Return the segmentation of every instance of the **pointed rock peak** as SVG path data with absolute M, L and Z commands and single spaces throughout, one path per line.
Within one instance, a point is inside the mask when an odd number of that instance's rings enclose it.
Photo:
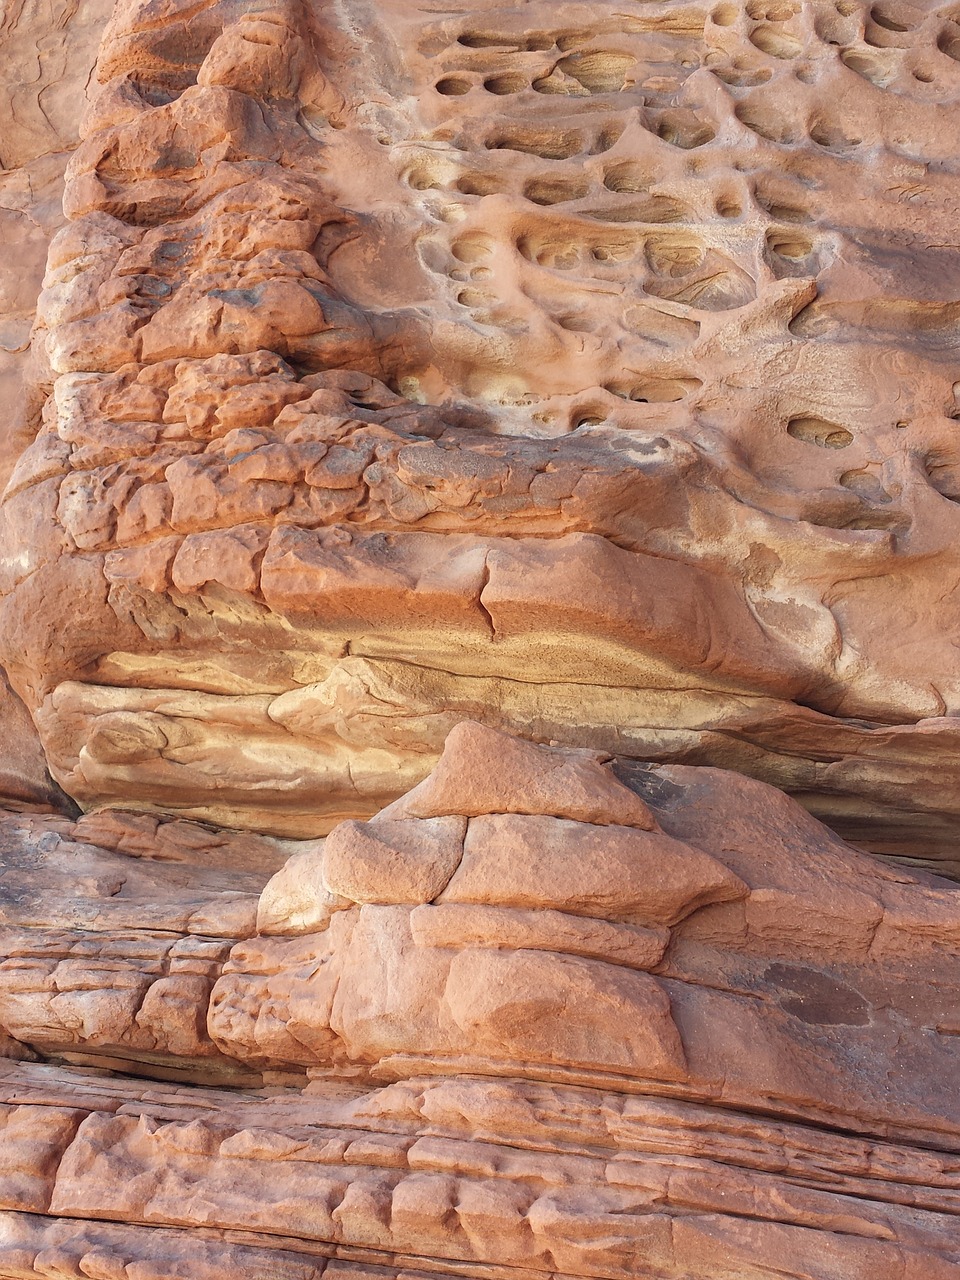
M 616 778 L 604 753 L 583 749 L 541 745 L 520 739 L 473 721 L 463 721 L 449 732 L 441 757 L 430 776 L 383 812 L 382 816 L 427 818 L 448 815 L 476 816 L 500 813 L 553 816 L 602 825 L 623 825 L 654 831 L 657 822 L 643 800 Z

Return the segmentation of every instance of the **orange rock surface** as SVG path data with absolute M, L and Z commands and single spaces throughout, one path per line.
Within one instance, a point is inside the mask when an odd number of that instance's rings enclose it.
M 0 8 L 0 353 L 0 1097 L 0 1276 L 109 1280 L 427 1280 L 627 1280 L 960 1280 L 959 824 L 960 820 L 959 9 L 905 0 L 536 0 L 415 6 L 407 0 L 7 0 Z
M 0 1161 L 0 1275 L 87 1277 L 455 1277 L 806 1277 L 950 1280 L 960 1273 L 960 1108 L 955 1083 L 960 889 L 943 878 L 894 870 L 849 847 L 775 788 L 722 770 L 609 761 L 597 753 L 519 744 L 473 722 L 451 732 L 437 771 L 388 811 L 300 845 L 130 813 L 8 817 L 0 826 L 0 1018 L 11 1060 L 0 1072 L 6 1142 Z M 630 825 L 583 818 L 588 788 Z M 515 764 L 509 785 L 496 770 L 499 755 Z M 563 799 L 556 782 L 590 779 Z
M 4 504 L 3 661 L 35 720 L 54 777 L 83 806 L 114 802 L 301 836 L 374 811 L 427 773 L 451 724 L 471 715 L 513 732 L 652 758 L 732 766 L 786 788 L 847 836 L 877 851 L 956 864 L 958 717 L 955 365 L 953 111 L 960 32 L 945 11 L 809 3 L 688 5 L 473 4 L 429 18 L 407 4 L 126 3 L 118 3 L 102 40 L 80 144 L 67 167 L 65 226 L 51 244 L 24 401 L 35 438 L 19 459 Z M 51 602 L 72 600 L 69 629 Z

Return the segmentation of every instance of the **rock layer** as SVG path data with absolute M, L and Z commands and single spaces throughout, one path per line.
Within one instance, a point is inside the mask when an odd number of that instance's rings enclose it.
M 119 803 L 304 837 L 373 812 L 427 773 L 451 724 L 470 715 L 515 733 L 649 758 L 727 765 L 776 783 L 867 848 L 955 869 L 957 714 L 953 250 L 956 27 L 949 11 L 807 3 L 683 5 L 474 4 L 427 21 L 401 0 L 338 6 L 244 0 L 153 5 L 118 3 L 102 43 L 81 145 L 67 167 L 66 227 L 52 245 L 34 342 L 34 431 L 4 498 L 3 656 L 59 783 L 84 806 Z M 51 603 L 69 595 L 78 613 L 65 631 Z
M 536 0 L 413 7 L 408 0 L 17 0 L 0 7 L 0 443 L 0 1010 L 0 1276 L 101 1280 L 629 1280 L 960 1280 L 959 892 L 957 852 L 960 767 L 956 234 L 960 18 L 951 6 L 853 0 Z
M 369 823 L 348 822 L 293 854 L 273 841 L 132 815 L 7 817 L 3 826 L 1 1021 L 15 1057 L 0 1072 L 5 1141 L 0 1159 L 1 1275 L 220 1277 L 486 1277 L 497 1280 L 703 1276 L 951 1278 L 960 1275 L 960 1122 L 955 1081 L 960 890 L 947 881 L 895 871 L 845 845 L 779 791 L 724 771 L 610 761 L 594 753 L 523 745 L 467 723 L 450 736 L 440 766 L 426 782 Z M 496 765 L 516 753 L 509 783 Z

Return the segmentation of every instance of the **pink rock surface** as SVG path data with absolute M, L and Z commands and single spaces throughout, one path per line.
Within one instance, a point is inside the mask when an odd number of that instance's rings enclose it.
M 956 872 L 959 693 L 953 339 L 953 103 L 959 74 L 951 12 L 826 4 L 655 6 L 631 17 L 614 5 L 476 3 L 427 19 L 403 0 L 340 9 L 296 0 L 153 5 L 121 0 L 103 36 L 79 144 L 66 170 L 65 227 L 51 246 L 24 401 L 30 436 L 3 503 L 5 563 L 0 648 L 59 784 L 85 808 L 114 803 L 302 837 L 375 812 L 429 773 L 448 730 L 467 717 L 530 739 L 649 759 L 730 766 L 783 787 L 858 844 Z M 44 68 L 52 101 L 80 103 L 79 58 L 65 79 L 55 58 Z M 97 29 L 96 5 L 79 18 L 83 49 Z M 72 600 L 71 627 L 59 625 L 58 600 Z
M 0 1021 L 21 1061 L 1 1065 L 0 1275 L 198 1275 L 388 1277 L 607 1277 L 663 1276 L 954 1277 L 960 1270 L 960 1112 L 955 1091 L 960 890 L 948 881 L 894 870 L 846 845 L 775 788 L 722 770 L 593 761 L 599 798 L 645 805 L 653 830 L 537 814 L 455 816 L 497 785 L 504 808 L 529 807 L 543 773 L 583 769 L 582 751 L 522 746 L 531 773 L 498 778 L 490 729 L 467 724 L 451 736 L 436 772 L 411 797 L 443 797 L 443 815 L 350 821 L 286 859 L 296 845 L 122 813 L 94 817 L 10 816 L 2 822 Z M 520 905 L 511 866 L 538 871 L 542 902 Z M 471 882 L 470 902 L 455 887 L 493 848 L 514 854 Z M 583 888 L 599 873 L 611 887 L 601 898 Z M 268 915 L 269 931 L 256 933 L 256 899 Z M 428 884 L 421 872 L 430 858 L 444 873 Z M 377 856 L 383 882 L 367 886 Z M 523 829 L 537 823 L 535 852 Z
M 82 1280 L 747 1280 L 960 1280 L 960 889 L 960 757 L 957 166 L 960 18 L 951 6 L 836 0 L 470 2 L 422 8 L 403 0 L 12 0 L 0 12 L 0 918 L 0 1278 Z

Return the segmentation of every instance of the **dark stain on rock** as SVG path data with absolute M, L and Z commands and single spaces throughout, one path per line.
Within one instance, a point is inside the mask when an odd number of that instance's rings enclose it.
M 870 1006 L 864 997 L 854 989 L 819 971 L 776 962 L 767 968 L 764 977 L 780 989 L 779 1003 L 785 1012 L 809 1024 L 859 1026 L 867 1025 L 870 1021 Z
M 637 761 L 622 757 L 614 757 L 612 764 L 613 771 L 618 779 L 637 795 L 656 808 L 672 810 L 685 795 L 686 789 L 659 775 L 656 765 Z

